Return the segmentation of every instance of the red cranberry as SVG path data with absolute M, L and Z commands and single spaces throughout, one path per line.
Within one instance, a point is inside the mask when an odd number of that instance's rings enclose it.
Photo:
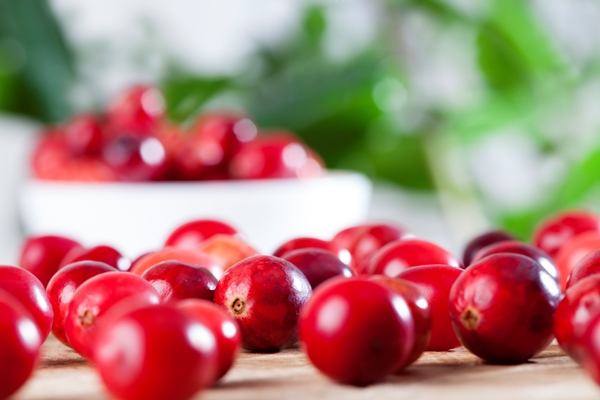
M 307 148 L 289 133 L 279 132 L 272 134 L 258 137 L 254 140 L 245 144 L 231 160 L 229 167 L 230 176 L 235 179 L 256 179 L 314 177 L 321 175 L 322 169 L 315 160 Z
M 234 236 L 238 234 L 237 230 L 228 224 L 220 221 L 207 219 L 200 219 L 185 223 L 177 228 L 170 234 L 165 243 L 165 247 L 170 247 L 195 248 L 203 241 L 217 234 L 222 234 Z
M 154 137 L 127 135 L 119 135 L 105 146 L 103 153 L 103 157 L 105 161 L 115 172 L 119 180 L 124 181 L 148 181 L 159 180 L 166 174 L 168 166 L 165 149 L 161 141 Z
M 111 246 L 100 245 L 90 248 L 86 248 L 78 247 L 73 249 L 66 254 L 62 260 L 60 268 L 78 261 L 96 261 L 105 263 L 119 270 L 127 270 L 130 266 L 129 260 L 122 256 L 122 254 Z
M 98 117 L 91 114 L 81 114 L 71 119 L 64 127 L 64 134 L 66 142 L 71 154 L 78 156 L 97 156 L 101 154 L 104 144 L 104 138 L 103 129 Z
M 342 231 L 335 235 L 331 242 L 334 252 L 338 254 L 341 260 L 355 268 L 364 262 L 368 262 L 369 257 L 382 247 L 392 241 L 414 237 L 404 228 L 391 223 L 381 223 L 379 224 L 370 224 L 349 228 Z M 348 254 L 350 258 L 348 261 Z
M 416 361 L 426 349 L 431 338 L 432 322 L 431 314 L 428 303 L 422 292 L 417 285 L 406 280 L 392 278 L 382 275 L 375 275 L 368 278 L 371 280 L 386 285 L 399 294 L 405 299 L 409 307 L 414 321 L 415 329 L 415 341 L 410 355 L 405 362 L 398 368 L 401 370 Z
M 600 276 L 591 276 L 581 280 L 580 282 L 567 291 L 557 307 L 554 322 L 554 333 L 559 344 L 564 351 L 576 361 L 583 350 L 580 347 L 581 339 L 589 323 L 595 315 L 600 314 Z
M 495 230 L 493 231 L 489 231 L 475 237 L 470 241 L 466 245 L 463 254 L 463 265 L 466 267 L 470 265 L 473 261 L 473 259 L 479 250 L 492 244 L 504 241 L 508 241 L 517 240 L 514 236 L 507 232 L 500 230 Z
M 60 236 L 47 235 L 43 236 L 33 236 L 26 239 L 21 250 L 20 257 L 19 266 L 31 272 L 46 286 L 59 267 L 61 261 L 68 252 L 74 248 L 81 247 L 80 244 L 73 240 Z
M 299 237 L 287 241 L 278 247 L 273 253 L 274 256 L 279 257 L 283 257 L 287 252 L 305 248 L 316 248 L 325 250 L 332 251 L 332 247 L 328 241 L 310 237 Z
M 143 273 L 142 277 L 152 284 L 159 294 L 162 302 L 163 303 L 191 298 L 203 299 L 213 301 L 217 280 L 206 268 L 191 265 L 177 261 L 164 261 L 153 266 Z
M 558 270 L 551 257 L 540 249 L 522 242 L 507 240 L 493 244 L 492 244 L 481 249 L 474 257 L 472 261 L 474 263 L 492 254 L 507 253 L 520 254 L 530 258 L 539 263 L 554 279 L 559 280 L 559 275 Z
M 187 399 L 203 388 L 211 384 L 216 375 L 218 356 L 215 337 L 207 327 L 172 305 L 155 305 L 136 309 L 109 322 L 99 330 L 94 349 L 94 363 L 107 389 L 115 396 L 121 399 L 160 400 L 165 399 L 182 400 Z
M 560 274 L 561 287 L 563 291 L 566 290 L 568 278 L 574 268 L 585 256 L 594 251 L 600 249 L 600 233 L 598 232 L 590 231 L 573 237 L 566 242 L 563 245 L 555 258 L 555 262 Z
M 0 288 L 6 291 L 16 298 L 27 310 L 33 318 L 40 331 L 43 341 L 48 335 L 51 328 L 53 317 L 53 311 L 47 296 L 45 288 L 42 284 L 33 274 L 19 267 L 0 265 Z
M 69 305 L 75 291 L 82 283 L 95 276 L 102 273 L 117 271 L 114 267 L 104 263 L 95 261 L 80 261 L 68 265 L 58 271 L 52 278 L 47 286 L 47 295 L 53 310 L 54 315 L 52 325 L 52 332 L 56 338 L 66 345 L 70 346 L 64 330 L 64 325 Z
M 9 397 L 19 389 L 27 380 L 31 374 L 37 362 L 43 339 L 31 315 L 20 302 L 6 291 L 0 290 L 0 353 L 2 361 L 0 365 L 0 398 L 4 399 Z
M 224 178 L 228 177 L 228 165 L 232 157 L 242 148 L 243 144 L 251 141 L 255 138 L 257 131 L 256 127 L 251 120 L 239 116 L 223 114 L 204 114 L 190 130 L 189 139 L 185 145 L 180 147 L 177 155 L 180 173 L 186 179 L 203 179 L 216 173 Z
M 197 249 L 203 252 L 209 256 L 224 270 L 229 268 L 238 262 L 251 256 L 259 254 L 259 252 L 241 239 L 237 237 L 223 234 L 217 234 L 204 241 L 197 246 Z
M 300 333 L 304 351 L 316 368 L 329 377 L 341 383 L 364 386 L 381 380 L 398 369 L 410 357 L 415 341 L 415 327 L 411 312 L 405 299 L 387 286 L 358 277 L 347 279 L 333 279 L 320 287 L 301 312 Z
M 238 322 L 241 330 L 244 348 L 255 351 L 271 352 L 280 350 L 291 346 L 296 343 L 298 336 L 298 317 L 301 307 L 306 303 L 312 292 L 310 284 L 300 270 L 286 260 L 271 256 L 258 255 L 246 259 L 238 263 L 227 270 L 219 281 L 215 293 L 215 303 L 227 309 Z
M 108 105 L 108 124 L 111 130 L 130 132 L 140 135 L 146 135 L 153 132 L 164 115 L 165 103 L 162 93 L 157 89 L 153 87 L 139 85 L 133 87 L 122 93 Z
M 446 351 L 461 345 L 453 329 L 448 310 L 448 301 L 452 286 L 462 273 L 461 269 L 444 265 L 429 265 L 409 268 L 400 273 L 396 278 L 408 281 L 416 285 L 421 291 L 429 306 L 432 320 L 431 337 L 427 346 L 426 350 L 431 351 Z
M 71 300 L 64 325 L 66 336 L 72 347 L 81 355 L 86 358 L 91 358 L 91 346 L 93 342 L 93 338 L 98 326 L 98 322 L 109 309 L 127 297 L 135 297 L 140 303 L 149 304 L 157 304 L 161 301 L 158 293 L 150 283 L 132 273 L 115 271 L 100 274 L 87 280 L 76 289 Z
M 406 239 L 391 242 L 386 245 L 374 253 L 368 264 L 366 271 L 362 271 L 367 274 L 381 274 L 393 277 L 397 275 L 408 268 L 417 266 L 439 264 L 458 268 L 462 267 L 459 260 L 446 250 L 430 242 L 418 239 Z
M 566 285 L 566 289 L 568 289 L 584 278 L 600 273 L 600 250 L 596 250 L 589 253 L 575 265 L 567 279 Z
M 334 277 L 339 276 L 348 278 L 355 275 L 352 270 L 347 265 L 340 261 L 336 255 L 326 250 L 315 248 L 300 248 L 300 249 L 289 251 L 284 254 L 283 258 L 295 265 L 307 278 L 313 290 L 323 282 Z
M 600 232 L 600 217 L 594 214 L 583 211 L 568 211 L 553 215 L 540 223 L 533 235 L 532 241 L 534 245 L 538 247 L 547 253 L 552 257 L 555 257 L 562 246 L 573 237 L 585 232 Z
M 543 267 L 530 258 L 517 254 L 502 253 L 489 256 L 472 265 L 456 281 L 450 294 L 450 314 L 454 328 L 464 346 L 476 355 L 490 363 L 509 364 L 524 362 L 543 350 L 553 340 L 553 325 L 554 313 L 561 295 L 560 289 L 555 279 L 549 275 Z
M 200 250 L 181 248 L 166 247 L 164 249 L 150 253 L 140 258 L 130 269 L 131 272 L 141 276 L 146 270 L 159 263 L 165 261 L 177 261 L 199 267 L 203 267 L 207 269 L 218 279 L 223 275 L 223 270 L 219 264 L 209 256 Z
M 211 302 L 194 299 L 187 299 L 177 303 L 177 308 L 183 311 L 196 320 L 200 322 L 211 330 L 215 336 L 218 352 L 218 363 L 219 367 L 215 380 L 222 378 L 230 369 L 233 365 L 241 347 L 242 339 L 238 324 L 225 310 Z

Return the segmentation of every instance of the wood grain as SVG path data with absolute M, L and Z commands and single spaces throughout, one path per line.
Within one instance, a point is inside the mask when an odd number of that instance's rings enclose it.
M 463 400 L 520 399 L 596 399 L 600 397 L 600 390 L 573 361 L 564 354 L 556 344 L 552 345 L 529 363 L 513 366 L 488 365 L 462 348 L 449 352 L 426 353 L 402 374 L 390 377 L 384 382 L 364 388 L 357 388 L 335 384 L 319 373 L 298 349 L 291 349 L 275 354 L 260 354 L 242 353 L 235 366 L 217 386 L 198 394 L 197 398 L 209 399 L 338 399 L 459 399 Z M 92 367 L 73 351 L 51 337 L 44 346 L 41 364 L 30 380 L 16 395 L 16 399 L 38 400 L 43 399 L 110 399 Z

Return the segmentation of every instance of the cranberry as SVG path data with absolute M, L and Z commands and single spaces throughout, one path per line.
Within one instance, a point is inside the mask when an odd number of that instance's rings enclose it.
M 563 245 L 555 258 L 555 262 L 560 274 L 561 287 L 563 291 L 566 290 L 568 278 L 574 268 L 585 256 L 594 251 L 600 249 L 600 232 L 590 231 L 573 237 L 566 242 Z
M 19 389 L 27 380 L 31 374 L 37 362 L 43 339 L 31 315 L 20 302 L 6 291 L 0 290 L 0 360 L 0 398 L 4 399 L 9 397 Z
M 368 262 L 369 257 L 382 247 L 392 241 L 414 237 L 404 228 L 392 223 L 381 223 L 379 224 L 370 224 L 348 228 L 335 235 L 331 242 L 335 253 L 339 255 L 341 260 L 350 265 L 356 269 L 361 263 Z M 348 261 L 348 254 L 351 256 Z
M 303 349 L 316 368 L 329 377 L 341 383 L 363 386 L 379 381 L 398 369 L 410 357 L 415 339 L 415 327 L 411 312 L 404 298 L 386 286 L 360 277 L 345 279 L 333 279 L 320 287 L 301 312 L 300 333 Z
M 532 241 L 534 245 L 538 247 L 550 255 L 551 257 L 555 257 L 562 246 L 573 237 L 585 232 L 600 232 L 600 217 L 594 214 L 583 211 L 565 211 L 551 216 L 540 223 L 533 235 Z
M 573 286 L 582 279 L 595 274 L 600 273 L 600 250 L 596 250 L 591 252 L 588 254 L 576 264 L 567 278 L 566 287 L 568 289 Z
M 103 152 L 103 158 L 108 166 L 112 168 L 119 180 L 124 181 L 148 181 L 159 180 L 166 174 L 168 166 L 165 149 L 161 141 L 155 137 L 149 136 L 119 135 L 106 145 Z
M 432 322 L 431 314 L 428 303 L 422 292 L 417 285 L 406 280 L 392 278 L 382 275 L 369 276 L 369 280 L 374 281 L 387 286 L 402 296 L 405 300 L 410 309 L 414 321 L 415 329 L 415 341 L 410 355 L 405 362 L 398 368 L 401 370 L 416 361 L 426 349 L 431 338 Z
M 456 281 L 450 294 L 450 314 L 454 328 L 464 346 L 476 355 L 491 363 L 508 364 L 524 362 L 544 349 L 553 340 L 553 325 L 554 313 L 560 298 L 561 293 L 558 284 L 539 263 L 523 255 L 502 253 L 489 256 L 472 265 Z
M 104 144 L 104 138 L 103 129 L 98 117 L 92 114 L 81 114 L 71 119 L 64 127 L 64 134 L 66 142 L 71 154 L 78 156 L 97 156 L 101 154 Z
M 74 248 L 82 247 L 75 241 L 61 236 L 45 235 L 43 236 L 33 236 L 26 239 L 21 250 L 20 257 L 19 266 L 31 272 L 46 286 L 59 267 L 61 261 L 68 252 Z
M 32 273 L 21 268 L 13 266 L 0 265 L 0 288 L 6 291 L 16 298 L 27 310 L 30 313 L 39 329 L 43 340 L 47 337 L 50 331 L 53 319 L 53 311 L 47 296 L 44 286 Z
M 566 292 L 559 304 L 556 310 L 554 324 L 554 333 L 559 344 L 564 351 L 571 357 L 577 360 L 581 353 L 580 342 L 591 319 L 596 315 L 600 313 L 600 276 L 591 276 L 583 279 Z
M 310 284 L 300 270 L 286 260 L 272 256 L 257 255 L 246 259 L 236 264 L 227 270 L 219 281 L 215 293 L 215 303 L 227 309 L 240 325 L 244 347 L 249 350 L 268 352 L 278 351 L 291 346 L 296 343 L 298 335 L 298 317 L 301 307 L 306 303 L 312 292 Z
M 133 87 L 122 93 L 108 105 L 107 121 L 111 130 L 120 131 L 131 132 L 138 135 L 146 135 L 151 133 L 156 129 L 159 122 L 164 115 L 165 103 L 162 93 L 154 87 L 138 85 Z
M 31 163 L 32 172 L 35 177 L 42 180 L 65 181 L 100 182 L 107 182 L 114 181 L 116 178 L 113 171 L 101 160 L 95 158 L 83 157 L 74 157 L 70 152 L 63 135 L 55 133 L 43 136 L 38 142 L 32 156 Z
M 322 169 L 319 163 L 304 145 L 287 132 L 278 132 L 268 135 L 260 136 L 244 145 L 231 160 L 229 167 L 230 176 L 235 179 L 259 179 L 282 178 L 309 178 L 321 175 Z
M 429 351 L 446 351 L 461 345 L 452 327 L 448 310 L 448 301 L 452 286 L 462 273 L 461 269 L 444 265 L 428 265 L 409 268 L 400 273 L 396 278 L 408 281 L 416 285 L 421 291 L 429 306 L 432 320 L 431 337 L 426 349 Z
M 58 271 L 51 279 L 47 287 L 47 295 L 53 310 L 54 315 L 52 325 L 52 332 L 56 338 L 69 347 L 70 345 L 64 330 L 64 325 L 70 302 L 72 299 L 75 291 L 82 283 L 95 276 L 102 273 L 117 271 L 114 267 L 104 263 L 95 261 L 81 261 L 67 265 Z
M 138 275 L 142 275 L 146 270 L 159 263 L 165 261 L 177 261 L 199 267 L 203 267 L 207 269 L 218 279 L 223 275 L 223 270 L 219 264 L 209 256 L 203 252 L 199 250 L 181 248 L 167 247 L 164 249 L 150 253 L 142 257 L 131 267 L 130 271 Z
M 98 333 L 94 349 L 94 362 L 107 389 L 115 396 L 121 399 L 139 400 L 187 399 L 203 388 L 211 384 L 216 376 L 218 357 L 215 337 L 207 327 L 172 305 L 155 305 L 137 309 L 114 319 L 102 326 Z
M 64 257 L 61 262 L 60 268 L 78 261 L 96 261 L 105 263 L 120 270 L 127 270 L 130 266 L 130 261 L 124 257 L 122 255 L 119 251 L 110 246 L 104 245 L 101 245 L 90 248 L 77 247 L 68 252 Z
M 177 308 L 181 310 L 210 329 L 215 336 L 218 352 L 218 370 L 215 380 L 222 378 L 229 370 L 233 365 L 241 347 L 242 339 L 238 324 L 229 314 L 220 307 L 211 302 L 194 299 L 187 299 L 177 303 Z
M 332 247 L 328 241 L 310 237 L 299 237 L 287 241 L 278 247 L 273 253 L 274 256 L 279 257 L 284 257 L 287 252 L 299 249 L 308 248 L 317 248 L 329 251 L 331 251 Z
M 520 254 L 530 258 L 539 263 L 554 279 L 559 280 L 559 275 L 558 270 L 550 256 L 540 249 L 522 242 L 509 240 L 498 242 L 499 243 L 492 244 L 481 249 L 474 257 L 472 261 L 474 263 L 492 254 L 507 253 Z
M 349 278 L 355 275 L 353 271 L 347 265 L 340 261 L 336 255 L 326 250 L 315 248 L 301 248 L 299 249 L 285 252 L 283 258 L 295 265 L 307 278 L 313 290 L 323 282 L 331 278 L 338 276 Z
M 160 300 L 158 293 L 150 283 L 132 273 L 115 271 L 100 274 L 87 280 L 76 289 L 70 303 L 64 325 L 64 329 L 68 340 L 72 347 L 81 355 L 86 358 L 91 358 L 91 346 L 93 342 L 93 338 L 98 326 L 98 322 L 109 309 L 128 297 L 134 297 L 142 304 L 158 304 Z
M 493 231 L 489 231 L 475 237 L 470 241 L 466 245 L 463 254 L 463 265 L 466 267 L 470 265 L 473 261 L 473 259 L 479 250 L 485 247 L 499 242 L 506 241 L 517 240 L 514 236 L 507 232 L 500 230 L 495 230 Z
M 217 234 L 205 240 L 197 246 L 197 249 L 203 252 L 209 256 L 224 270 L 228 269 L 233 265 L 242 260 L 251 256 L 259 254 L 259 252 L 241 239 L 237 237 L 223 234 Z
M 458 268 L 462 267 L 459 260 L 446 250 L 430 242 L 418 239 L 406 239 L 391 242 L 375 252 L 370 260 L 364 273 L 369 274 L 381 274 L 393 277 L 397 275 L 408 268 L 417 266 L 439 264 Z
M 582 336 L 579 340 L 579 345 L 577 349 L 578 353 L 576 358 L 580 363 L 584 369 L 596 383 L 600 385 L 600 344 L 598 338 L 600 335 L 600 314 L 597 314 L 591 318 Z
M 228 224 L 221 221 L 206 219 L 200 219 L 185 223 L 177 228 L 170 234 L 165 243 L 165 247 L 172 246 L 172 247 L 195 248 L 203 241 L 217 234 L 222 234 L 234 236 L 238 234 L 237 230 Z
M 163 303 L 191 298 L 203 299 L 213 301 L 217 280 L 210 271 L 205 268 L 187 264 L 177 261 L 164 261 L 153 266 L 143 273 L 142 277 L 152 284 L 158 292 Z
M 209 176 L 219 175 L 224 178 L 228 177 L 228 165 L 232 157 L 242 148 L 243 144 L 251 141 L 255 138 L 257 131 L 256 127 L 251 120 L 239 116 L 224 114 L 204 114 L 191 129 L 187 143 L 180 147 L 177 155 L 180 173 L 184 179 L 204 179 Z

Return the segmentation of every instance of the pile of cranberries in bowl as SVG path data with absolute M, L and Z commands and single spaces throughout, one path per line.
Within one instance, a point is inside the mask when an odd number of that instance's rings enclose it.
M 231 369 L 241 348 L 251 352 L 270 353 L 299 345 L 306 357 L 322 373 L 337 383 L 359 386 L 371 385 L 403 371 L 427 351 L 449 351 L 462 345 L 489 364 L 521 364 L 543 351 L 556 336 L 560 346 L 600 384 L 600 217 L 589 212 L 571 211 L 550 216 L 538 226 L 531 244 L 520 241 L 505 231 L 491 231 L 475 237 L 466 245 L 461 259 L 432 242 L 420 239 L 398 224 L 387 222 L 367 223 L 346 228 L 330 238 L 298 237 L 284 241 L 270 254 L 259 254 L 241 233 L 224 221 L 205 219 L 190 221 L 165 236 L 164 247 L 127 261 L 115 248 L 101 245 L 87 248 L 71 238 L 47 235 L 26 238 L 18 266 L 0 266 L 0 354 L 10 360 L 0 374 L 0 399 L 10 395 L 25 382 L 38 361 L 42 343 L 50 332 L 64 344 L 71 347 L 94 366 L 109 392 L 119 399 L 185 399 L 216 383 Z
M 31 164 L 33 176 L 37 179 L 51 181 L 106 182 L 178 181 L 289 178 L 310 178 L 322 175 L 324 165 L 319 156 L 292 133 L 284 130 L 260 131 L 251 119 L 243 115 L 213 112 L 201 115 L 189 125 L 170 123 L 166 115 L 164 97 L 158 88 L 147 86 L 134 86 L 110 101 L 104 113 L 83 113 L 75 116 L 61 125 L 47 128 L 34 149 Z

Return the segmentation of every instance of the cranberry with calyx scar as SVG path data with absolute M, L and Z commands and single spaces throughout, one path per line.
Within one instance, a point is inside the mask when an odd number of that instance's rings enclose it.
M 117 271 L 114 267 L 102 262 L 94 261 L 80 261 L 68 265 L 60 269 L 51 279 L 47 287 L 47 294 L 54 313 L 52 325 L 52 332 L 56 338 L 69 347 L 70 345 L 64 330 L 65 321 L 70 303 L 76 290 L 81 284 L 89 279 L 102 273 Z
M 301 309 L 311 295 L 312 291 L 309 281 L 297 267 L 285 260 L 274 256 L 258 255 L 246 259 L 229 268 L 218 282 L 215 293 L 215 303 L 225 308 L 239 323 L 244 348 L 254 351 L 267 352 L 278 351 L 291 346 L 297 342 L 298 336 L 298 317 Z
M 490 363 L 505 364 L 512 364 L 524 362 L 543 350 L 553 340 L 554 313 L 560 299 L 561 293 L 557 281 L 538 263 L 530 258 L 517 254 L 502 253 L 489 256 L 470 266 L 455 282 L 450 293 L 449 306 L 451 320 L 455 330 L 463 345 L 477 356 Z

